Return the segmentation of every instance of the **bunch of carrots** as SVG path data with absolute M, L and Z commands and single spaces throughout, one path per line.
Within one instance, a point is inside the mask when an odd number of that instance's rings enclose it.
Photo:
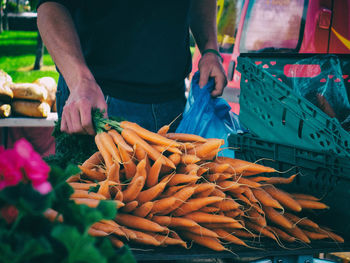
M 307 218 L 298 216 L 301 211 L 313 209 L 325 209 L 329 207 L 314 196 L 302 194 L 291 194 L 277 188 L 276 184 L 284 184 L 292 182 L 296 175 L 287 178 L 281 177 L 264 177 L 259 174 L 278 172 L 272 168 L 242 160 L 218 156 L 223 140 L 214 138 L 207 139 L 192 134 L 168 133 L 169 126 L 164 126 L 156 133 L 147 130 L 132 122 L 124 121 L 112 123 L 100 123 L 100 129 L 95 138 L 98 151 L 80 165 L 81 173 L 66 180 L 75 190 L 71 197 L 76 203 L 96 207 L 100 200 L 114 200 L 119 210 L 115 220 L 103 220 L 91 226 L 89 233 L 94 236 L 107 236 L 115 246 L 120 247 L 125 243 L 138 243 L 156 246 L 180 245 L 187 249 L 189 243 L 193 242 L 217 251 L 228 250 L 223 244 L 231 243 L 243 246 L 251 247 L 245 242 L 261 236 L 273 239 L 280 244 L 284 241 L 289 242 L 301 241 L 307 243 L 319 239 L 331 239 L 337 242 L 344 242 L 343 238 Z

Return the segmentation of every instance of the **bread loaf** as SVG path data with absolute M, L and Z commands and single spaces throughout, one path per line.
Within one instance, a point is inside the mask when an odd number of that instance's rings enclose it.
M 12 102 L 12 107 L 14 112 L 21 115 L 32 117 L 47 117 L 50 112 L 50 108 L 49 104 L 45 102 L 31 101 L 19 100 L 17 100 Z
M 41 102 L 46 101 L 48 97 L 48 93 L 46 89 L 43 87 L 37 84 L 31 83 L 12 83 L 10 87 L 13 92 L 13 96 L 16 100 L 17 99 L 36 100 Z
M 9 104 L 1 104 L 0 102 L 0 118 L 2 118 L 9 117 L 11 114 L 11 105 Z
M 56 95 L 57 85 L 55 79 L 54 79 L 51 77 L 43 77 L 34 81 L 33 83 L 43 87 L 47 90 L 48 94 L 47 100 L 46 101 L 50 106 L 52 109 L 56 99 Z

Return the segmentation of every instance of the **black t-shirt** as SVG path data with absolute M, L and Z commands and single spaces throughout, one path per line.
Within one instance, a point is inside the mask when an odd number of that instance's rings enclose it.
M 87 64 L 104 93 L 121 99 L 143 103 L 162 102 L 183 96 L 184 90 L 184 79 L 191 70 L 191 56 L 189 48 L 189 18 L 190 0 L 135 0 L 131 1 L 125 0 L 110 0 L 97 2 L 90 0 L 53 0 L 65 6 L 70 12 L 73 18 Z M 39 5 L 52 0 L 39 0 Z

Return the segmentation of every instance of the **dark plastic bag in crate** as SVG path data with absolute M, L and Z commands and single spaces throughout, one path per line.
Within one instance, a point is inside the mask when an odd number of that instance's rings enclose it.
M 230 105 L 222 98 L 212 98 L 210 94 L 214 87 L 214 80 L 210 79 L 207 85 L 202 88 L 199 87 L 199 72 L 196 72 L 191 83 L 191 87 L 182 120 L 177 128 L 176 132 L 181 133 L 187 133 L 199 135 L 206 138 L 217 138 L 224 139 L 226 143 L 222 146 L 223 150 L 218 155 L 223 156 L 234 157 L 234 151 L 226 149 L 228 148 L 227 138 L 230 133 L 240 133 L 244 131 L 240 124 L 237 115 L 230 111 Z
M 331 117 L 336 117 L 341 123 L 350 115 L 350 105 L 346 89 L 343 78 L 343 75 L 339 59 L 334 55 L 328 55 L 322 54 L 298 61 L 296 64 L 297 66 L 294 71 L 290 71 L 293 75 L 293 89 L 300 95 L 307 99 L 322 110 Z

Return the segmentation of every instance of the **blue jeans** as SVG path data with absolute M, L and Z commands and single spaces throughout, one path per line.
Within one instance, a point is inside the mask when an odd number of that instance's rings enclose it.
M 106 101 L 108 108 L 108 115 L 122 118 L 129 121 L 138 123 L 141 126 L 151 131 L 157 132 L 156 131 L 163 126 L 171 123 L 176 118 L 178 119 L 171 125 L 170 132 L 175 131 L 181 119 L 181 114 L 183 113 L 186 102 L 185 96 L 168 102 L 149 104 L 136 103 L 117 99 L 117 98 L 106 96 Z M 61 117 L 64 105 L 69 95 L 69 90 L 63 78 L 60 76 L 58 83 L 58 87 L 56 95 L 58 116 Z

